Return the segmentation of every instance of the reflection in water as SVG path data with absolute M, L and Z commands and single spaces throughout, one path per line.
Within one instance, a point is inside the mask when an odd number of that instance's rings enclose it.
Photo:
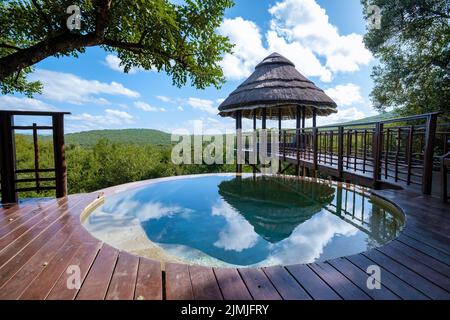
M 161 182 L 107 198 L 105 205 L 97 209 L 89 219 L 88 227 L 93 231 L 113 229 L 115 224 L 139 223 L 145 231 L 148 238 L 182 259 L 188 259 L 199 252 L 231 265 L 248 266 L 261 266 L 315 262 L 358 253 L 380 245 L 396 237 L 403 223 L 400 217 L 372 202 L 369 196 L 362 193 L 340 188 L 330 184 L 290 178 L 251 176 L 242 178 L 226 175 L 201 177 Z M 211 258 L 205 264 L 211 265 Z

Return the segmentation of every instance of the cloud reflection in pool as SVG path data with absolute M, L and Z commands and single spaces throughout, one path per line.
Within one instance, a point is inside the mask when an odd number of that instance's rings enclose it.
M 327 184 L 293 179 L 284 179 L 273 177 L 252 177 L 238 178 L 227 175 L 216 175 L 160 182 L 109 197 L 104 205 L 93 212 L 89 219 L 89 229 L 96 231 L 112 229 L 128 224 L 140 224 L 148 238 L 179 258 L 188 260 L 199 252 L 214 258 L 204 263 L 211 265 L 211 261 L 222 261 L 229 265 L 248 266 L 263 266 L 283 264 L 308 263 L 358 253 L 382 244 L 396 237 L 403 223 L 399 217 L 373 203 L 368 196 Z

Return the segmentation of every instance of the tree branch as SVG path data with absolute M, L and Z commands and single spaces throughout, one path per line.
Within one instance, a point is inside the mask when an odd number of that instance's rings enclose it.
M 0 81 L 13 74 L 25 68 L 33 65 L 48 57 L 52 56 L 59 53 L 63 53 L 86 47 L 95 46 L 101 43 L 94 33 L 90 33 L 85 35 L 65 33 L 42 41 L 28 48 L 17 51 L 4 57 L 0 58 Z
M 149 53 L 146 47 L 139 43 L 132 43 L 120 41 L 109 39 L 103 39 L 102 44 L 112 47 L 127 50 L 133 52 L 137 54 L 144 54 Z M 163 51 L 157 49 L 152 47 L 151 51 L 156 53 L 168 59 L 173 60 L 182 65 L 187 71 L 191 70 L 188 64 L 180 57 L 175 57 Z
M 11 45 L 4 43 L 0 43 L 0 47 L 2 48 L 11 49 L 19 51 L 23 49 L 22 48 L 12 45 Z
M 39 14 L 46 24 L 49 30 L 48 31 L 49 33 L 54 30 L 53 29 L 52 25 L 46 14 L 43 11 L 41 7 L 37 1 L 36 0 L 32 0 L 33 5 L 34 5 L 37 10 Z

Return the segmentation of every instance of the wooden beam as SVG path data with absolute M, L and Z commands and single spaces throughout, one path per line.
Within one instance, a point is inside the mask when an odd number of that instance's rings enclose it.
M 281 107 L 278 111 L 278 137 L 279 137 L 278 141 L 278 145 L 279 147 L 282 140 L 282 112 Z M 279 167 L 278 171 L 281 175 L 281 170 L 282 164 L 281 157 L 279 157 Z M 279 155 L 280 153 L 280 149 L 278 153 Z M 283 149 L 284 151 L 284 148 Z
M 1 185 L 2 203 L 16 203 L 18 200 L 15 184 L 16 176 L 16 156 L 14 132 L 13 130 L 14 122 L 13 115 L 5 113 L 0 113 L 0 147 Z
M 296 170 L 298 177 L 300 174 L 300 143 L 301 131 L 300 133 L 301 125 L 301 106 L 297 106 L 296 113 L 296 155 L 297 161 Z
M 255 164 L 251 167 L 253 167 L 253 174 L 256 174 L 258 170 L 257 166 L 258 162 L 259 148 L 258 138 L 257 127 L 257 109 L 254 109 L 253 112 L 253 126 L 254 134 L 256 141 L 254 141 L 254 149 L 256 146 L 256 153 L 254 156 Z M 255 151 L 253 148 L 253 152 L 255 153 Z
M 344 127 L 342 126 L 341 125 L 338 129 L 338 175 L 341 180 L 343 177 L 343 170 L 344 164 L 343 164 L 344 144 Z
M 242 111 L 236 111 L 236 130 L 237 144 L 236 165 L 236 173 L 240 174 L 241 172 L 242 174 Z
M 425 138 L 424 157 L 424 165 L 422 179 L 422 192 L 427 195 L 430 195 L 432 190 L 433 167 L 434 155 L 435 140 L 437 125 L 437 114 L 430 114 L 427 118 Z
M 374 158 L 373 173 L 373 186 L 376 190 L 378 187 L 379 181 L 381 178 L 381 161 L 383 146 L 383 127 L 384 127 L 383 123 L 377 123 L 376 126 L 374 134 L 373 145 Z
M 38 139 L 37 124 L 33 123 L 33 137 L 34 157 L 34 163 L 35 173 L 34 171 L 36 187 L 38 194 L 40 191 L 40 184 L 39 165 L 39 146 Z
M 268 109 L 264 108 L 262 110 L 262 128 L 263 130 L 267 129 L 267 110 Z
M 305 129 L 306 127 L 306 108 L 304 107 L 302 107 L 302 115 L 301 113 L 302 119 L 302 129 Z
M 317 127 L 317 110 L 315 107 L 313 110 L 313 122 L 312 126 L 315 127 Z
M 68 195 L 67 182 L 67 166 L 65 156 L 64 128 L 64 114 L 56 114 L 52 116 L 53 128 L 53 134 L 54 156 L 55 169 L 56 187 L 56 197 L 59 198 L 64 197 Z

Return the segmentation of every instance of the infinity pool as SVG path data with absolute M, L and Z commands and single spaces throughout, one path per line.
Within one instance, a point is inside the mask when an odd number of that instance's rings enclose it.
M 352 188 L 342 188 L 330 183 L 290 178 L 223 175 L 209 175 L 165 180 L 122 192 L 106 197 L 105 203 L 93 211 L 84 224 L 94 235 L 120 249 L 151 257 L 209 266 L 264 266 L 308 263 L 356 254 L 381 245 L 395 238 L 403 226 L 403 216 L 374 200 L 368 193 Z

